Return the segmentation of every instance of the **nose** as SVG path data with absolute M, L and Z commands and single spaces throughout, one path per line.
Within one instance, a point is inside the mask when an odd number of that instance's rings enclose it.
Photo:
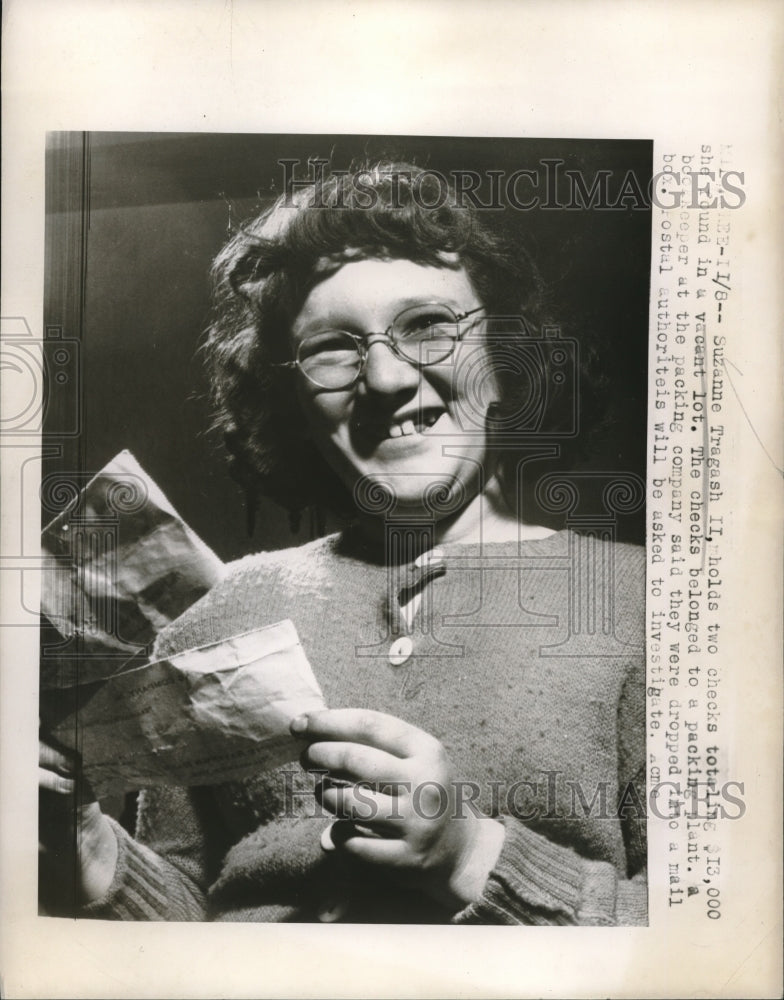
M 369 394 L 395 395 L 409 391 L 416 391 L 420 382 L 421 373 L 414 365 L 396 355 L 387 339 L 379 337 L 378 339 L 371 341 L 368 347 L 366 363 L 360 385 Z

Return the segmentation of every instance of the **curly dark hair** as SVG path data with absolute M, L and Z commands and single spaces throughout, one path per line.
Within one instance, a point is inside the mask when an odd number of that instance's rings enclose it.
M 275 203 L 242 226 L 222 249 L 212 267 L 214 311 L 204 347 L 216 414 L 215 426 L 223 432 L 232 474 L 245 490 L 251 508 L 260 494 L 268 496 L 294 513 L 311 506 L 323 506 L 343 514 L 351 510 L 351 497 L 306 435 L 293 380 L 298 373 L 274 365 L 292 359 L 288 333 L 311 289 L 346 263 L 360 259 L 406 259 L 424 265 L 465 269 L 489 317 L 526 317 L 522 337 L 528 337 L 544 323 L 544 288 L 531 257 L 470 203 L 464 205 L 443 176 L 407 163 L 380 162 L 323 177 L 306 188 L 280 196 Z M 521 387 L 520 367 L 509 363 L 509 341 L 506 337 L 496 370 L 501 390 L 500 415 L 526 410 L 519 393 L 531 391 L 529 383 Z M 488 333 L 488 352 L 493 359 L 493 337 Z

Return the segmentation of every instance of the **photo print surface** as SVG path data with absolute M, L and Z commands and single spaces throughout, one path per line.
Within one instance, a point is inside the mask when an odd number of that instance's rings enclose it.
M 645 484 L 652 149 L 651 141 L 327 135 L 51 132 L 47 150 L 45 349 L 48 379 L 41 496 L 45 569 L 41 653 L 41 913 L 120 920 L 627 925 L 646 923 L 645 652 Z

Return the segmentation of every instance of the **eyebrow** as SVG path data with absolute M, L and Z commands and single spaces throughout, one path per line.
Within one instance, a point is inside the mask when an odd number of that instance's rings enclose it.
M 457 303 L 453 297 L 446 297 L 439 299 L 430 299 L 417 296 L 407 296 L 395 302 L 393 318 L 387 325 L 386 329 L 399 313 L 413 306 L 445 306 L 459 315 L 466 309 Z M 327 319 L 325 320 L 307 324 L 296 334 L 292 329 L 292 335 L 297 339 L 302 339 L 311 334 L 331 330 L 344 329 L 350 332 L 357 329 L 357 324 Z M 380 331 L 359 331 L 363 332 L 382 332 Z

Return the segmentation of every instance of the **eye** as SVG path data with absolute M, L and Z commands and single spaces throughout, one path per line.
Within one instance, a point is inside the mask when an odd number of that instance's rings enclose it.
M 446 307 L 428 305 L 414 307 L 401 313 L 397 318 L 394 325 L 399 337 L 406 338 L 414 337 L 419 338 L 436 336 L 442 333 L 450 334 L 454 329 L 456 322 L 454 314 Z
M 415 328 L 422 329 L 441 324 L 445 322 L 450 322 L 451 318 L 448 314 L 434 312 L 423 314 L 414 318 L 411 325 Z
M 345 331 L 333 330 L 335 331 L 325 331 L 308 338 L 300 344 L 298 355 L 301 362 L 314 361 L 318 363 L 337 363 L 348 358 L 355 359 L 358 353 L 356 341 Z

